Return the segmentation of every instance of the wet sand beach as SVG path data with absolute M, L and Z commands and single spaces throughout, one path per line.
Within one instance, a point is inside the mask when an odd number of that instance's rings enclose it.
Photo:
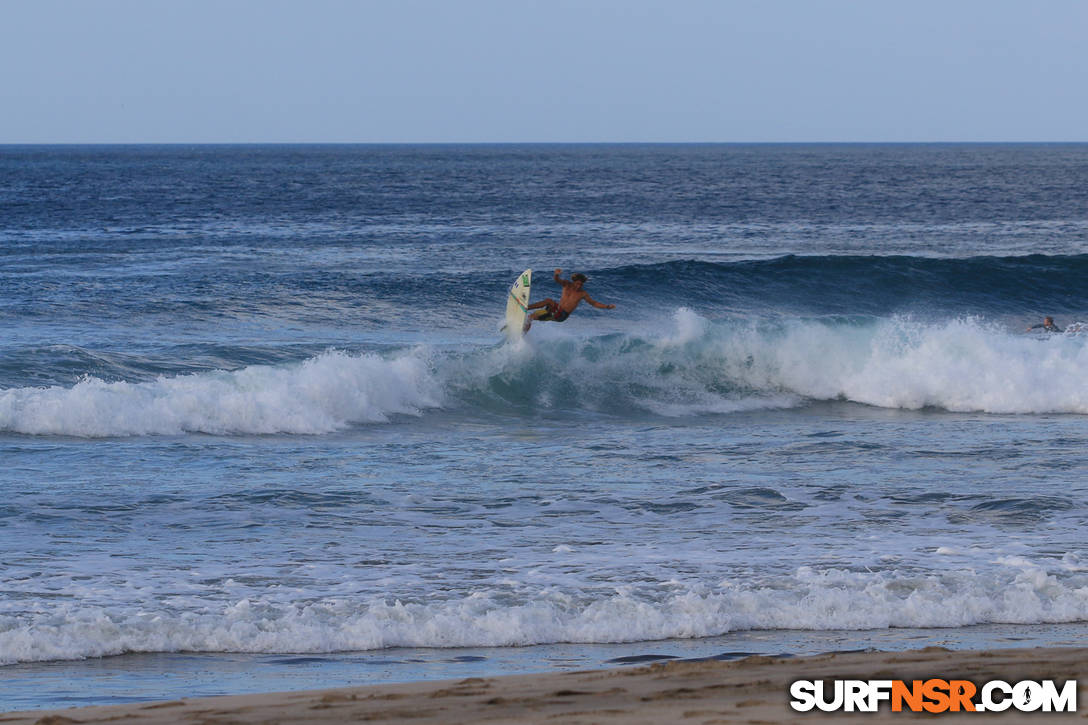
M 0 717 L 2 725 L 53 725 L 119 722 L 152 725 L 171 723 L 333 723 L 345 722 L 422 723 L 522 722 L 529 723 L 789 723 L 814 718 L 823 722 L 848 721 L 883 722 L 935 717 L 926 713 L 891 712 L 886 704 L 879 713 L 799 713 L 790 708 L 789 684 L 798 679 L 967 679 L 979 685 L 990 680 L 1078 680 L 1078 713 L 1024 713 L 1014 710 L 984 715 L 1009 722 L 1083 720 L 1088 689 L 1088 648 L 963 651 L 928 648 L 921 650 L 890 653 L 838 653 L 799 658 L 752 657 L 735 661 L 674 661 L 646 666 L 541 675 L 519 675 L 296 692 L 248 695 L 5 714 Z M 980 713 L 943 713 L 942 721 L 979 721 Z

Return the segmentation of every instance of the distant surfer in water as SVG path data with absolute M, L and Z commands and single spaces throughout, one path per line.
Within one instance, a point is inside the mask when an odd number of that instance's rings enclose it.
M 527 309 L 539 311 L 530 313 L 525 323 L 524 331 L 528 331 L 533 321 L 546 321 L 561 322 L 567 319 L 579 304 L 584 300 L 594 307 L 601 309 L 615 309 L 615 304 L 604 304 L 596 301 L 582 288 L 587 279 L 584 274 L 576 273 L 572 275 L 570 280 L 565 280 L 560 277 L 561 268 L 556 268 L 553 275 L 555 282 L 561 285 L 563 289 L 559 302 L 550 298 L 528 305 Z
M 1032 330 L 1041 329 L 1047 332 L 1061 333 L 1062 329 L 1057 326 L 1051 316 L 1046 316 L 1043 322 L 1031 326 L 1027 328 L 1027 332 Z

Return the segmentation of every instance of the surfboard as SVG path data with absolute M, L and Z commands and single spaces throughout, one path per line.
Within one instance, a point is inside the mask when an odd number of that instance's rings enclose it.
M 527 314 L 531 283 L 532 270 L 528 269 L 519 275 L 511 287 L 508 294 L 506 304 L 504 331 L 510 341 L 520 340 L 523 335 L 523 328 Z

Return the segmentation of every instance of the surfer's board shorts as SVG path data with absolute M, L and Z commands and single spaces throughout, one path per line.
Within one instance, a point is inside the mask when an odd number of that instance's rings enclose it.
M 548 305 L 544 313 L 538 317 L 534 318 L 538 321 L 548 321 L 561 322 L 567 319 L 570 314 L 569 312 L 560 308 L 558 303 L 553 303 Z

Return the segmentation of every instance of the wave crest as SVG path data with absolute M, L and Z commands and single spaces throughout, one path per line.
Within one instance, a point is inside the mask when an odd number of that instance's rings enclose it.
M 33 435 L 64 435 L 92 437 L 190 433 L 229 434 L 322 434 L 363 422 L 385 422 L 394 414 L 418 415 L 423 409 L 441 406 L 442 391 L 433 378 L 422 350 L 387 359 L 373 354 L 352 355 L 331 350 L 299 364 L 278 366 L 257 365 L 235 370 L 159 378 L 148 383 L 108 382 L 88 376 L 73 387 L 19 388 L 0 390 L 0 430 Z

